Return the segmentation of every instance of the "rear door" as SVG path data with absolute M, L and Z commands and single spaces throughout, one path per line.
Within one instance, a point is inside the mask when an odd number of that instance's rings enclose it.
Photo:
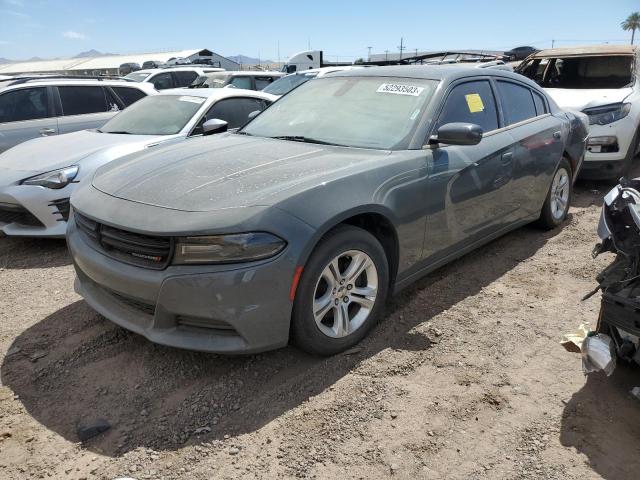
M 118 106 L 111 101 L 111 97 L 102 86 L 90 85 L 70 85 L 57 87 L 61 115 L 58 119 L 59 131 L 60 134 L 81 130 L 98 128 L 102 126 L 106 121 L 119 112 Z
M 563 153 L 562 130 L 562 122 L 557 118 L 549 114 L 548 104 L 544 96 L 540 93 L 526 85 L 510 79 L 496 79 L 495 83 L 498 91 L 498 99 L 503 115 L 506 129 L 514 139 L 513 181 L 509 189 L 509 196 L 517 205 L 519 218 L 525 218 L 539 213 L 549 188 L 552 176 Z
M 513 175 L 513 140 L 509 133 L 502 129 L 494 89 L 489 78 L 474 79 L 457 82 L 449 91 L 431 132 L 436 133 L 438 126 L 455 122 L 473 123 L 482 127 L 484 134 L 479 145 L 467 146 L 440 145 L 432 150 L 433 157 L 429 181 L 430 201 L 423 257 L 432 257 L 436 261 L 501 230 L 513 220 L 515 205 L 508 197 Z
M 41 136 L 54 135 L 58 133 L 58 122 L 56 118 L 51 87 L 40 86 L 38 87 L 21 87 L 0 94 L 0 153 L 24 141 Z

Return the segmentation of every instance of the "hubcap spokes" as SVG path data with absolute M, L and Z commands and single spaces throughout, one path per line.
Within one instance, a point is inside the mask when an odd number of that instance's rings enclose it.
M 568 208 L 570 186 L 570 182 L 568 173 L 564 168 L 559 169 L 554 178 L 551 189 L 551 213 L 556 220 L 561 220 Z
M 324 269 L 316 285 L 314 294 L 313 313 L 318 328 L 326 335 L 333 338 L 339 338 L 349 335 L 359 328 L 368 317 L 372 310 L 377 296 L 378 282 L 378 276 L 376 268 L 372 260 L 366 253 L 355 250 L 351 250 L 336 256 Z

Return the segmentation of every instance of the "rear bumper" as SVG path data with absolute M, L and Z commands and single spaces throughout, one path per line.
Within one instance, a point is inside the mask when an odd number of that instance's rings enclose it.
M 67 241 L 77 274 L 75 289 L 98 312 L 115 323 L 156 343 L 183 349 L 229 354 L 247 354 L 280 348 L 288 343 L 292 304 L 289 299 L 289 292 L 296 265 L 287 249 L 273 260 L 235 265 L 172 266 L 162 270 L 151 270 L 120 262 L 93 249 L 71 219 L 68 230 Z

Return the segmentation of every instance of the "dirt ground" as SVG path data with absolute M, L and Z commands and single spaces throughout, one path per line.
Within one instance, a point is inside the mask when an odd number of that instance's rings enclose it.
M 595 286 L 595 275 L 613 258 L 608 254 L 593 260 L 589 254 L 596 241 L 596 226 L 606 185 L 579 184 L 569 218 L 562 228 L 547 233 L 528 227 L 517 230 L 421 280 L 390 302 L 385 319 L 356 350 L 330 358 L 312 357 L 292 348 L 255 356 L 230 358 L 164 348 L 119 328 L 92 311 L 72 290 L 73 272 L 63 241 L 0 239 L 0 478 L 111 479 L 124 476 L 139 479 L 280 478 L 521 479 L 637 479 L 640 471 L 640 402 L 629 395 L 629 390 L 640 383 L 640 369 L 620 366 L 610 379 L 600 375 L 582 376 L 579 355 L 565 352 L 558 343 L 562 335 L 588 320 L 595 326 L 600 296 L 581 303 L 581 297 Z M 100 419 L 110 422 L 111 429 L 81 444 L 76 429 Z

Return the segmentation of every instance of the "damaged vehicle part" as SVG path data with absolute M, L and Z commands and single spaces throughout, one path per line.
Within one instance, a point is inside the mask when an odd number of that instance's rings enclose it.
M 599 286 L 594 292 L 602 289 L 601 311 L 596 331 L 610 336 L 615 346 L 615 350 L 620 358 L 640 364 L 640 184 L 640 179 L 628 180 L 622 178 L 620 183 L 604 197 L 604 203 L 597 231 L 601 241 L 594 249 L 593 257 L 605 252 L 612 252 L 616 254 L 616 259 L 597 276 Z
M 581 174 L 581 178 L 598 179 L 617 179 L 627 174 L 635 156 L 640 150 L 640 73 L 639 67 L 640 57 L 638 48 L 632 45 L 602 45 L 587 47 L 563 48 L 543 50 L 530 56 L 518 67 L 516 71 L 538 83 L 562 108 L 578 110 L 589 116 L 589 132 L 588 149 Z

